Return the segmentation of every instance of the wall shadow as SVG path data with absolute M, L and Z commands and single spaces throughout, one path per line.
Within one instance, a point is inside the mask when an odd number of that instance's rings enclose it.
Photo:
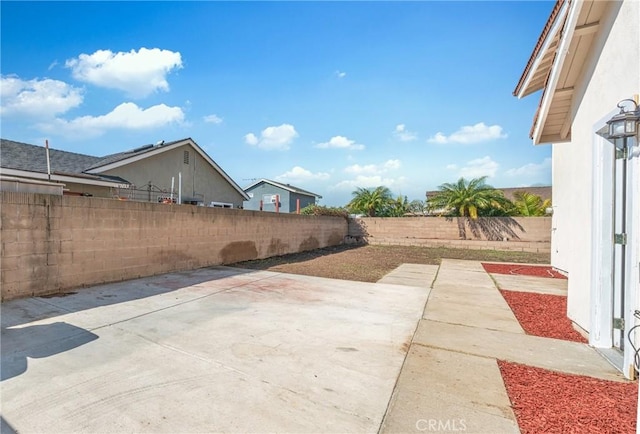
M 297 253 L 287 254 L 260 259 L 238 262 L 234 264 L 227 265 L 239 270 L 244 268 L 246 271 L 255 270 L 265 270 L 277 265 L 304 262 L 317 258 L 364 247 L 364 243 L 346 243 L 338 245 L 326 247 L 312 250 L 308 250 Z
M 523 226 L 519 224 L 516 220 L 511 217 L 480 217 L 475 220 L 467 217 L 455 217 L 458 229 L 460 239 L 485 239 L 491 241 L 506 241 L 514 239 L 520 240 L 518 233 L 526 232 Z M 446 217 L 447 221 L 453 221 L 454 217 Z
M 224 266 L 214 266 L 199 269 L 169 273 L 134 279 L 90 286 L 61 293 L 3 301 L 0 305 L 0 317 L 2 329 L 89 309 L 137 300 L 167 293 L 206 282 L 213 281 L 241 274 L 253 273 L 253 270 L 232 269 Z
M 16 434 L 17 432 L 0 414 L 0 433 L 5 434 Z
M 99 338 L 98 336 L 84 329 L 65 322 L 56 322 L 51 324 L 37 325 L 13 328 L 2 328 L 0 339 L 0 350 L 2 354 L 2 362 L 0 366 L 0 382 L 28 371 L 28 358 L 43 358 L 71 350 Z

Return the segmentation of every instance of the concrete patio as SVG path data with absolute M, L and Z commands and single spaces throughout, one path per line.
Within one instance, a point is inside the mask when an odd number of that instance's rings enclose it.
M 2 304 L 2 432 L 279 432 L 421 432 L 456 428 L 468 432 L 519 432 L 496 362 L 498 358 L 562 371 L 618 380 L 623 377 L 587 345 L 525 335 L 489 276 L 478 262 L 443 260 L 441 267 L 405 264 L 374 284 L 220 267 L 171 274 L 90 288 L 62 297 L 15 300 Z

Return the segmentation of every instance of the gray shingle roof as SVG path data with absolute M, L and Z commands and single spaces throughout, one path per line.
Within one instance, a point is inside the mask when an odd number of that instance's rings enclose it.
M 44 146 L 37 146 L 4 139 L 0 139 L 0 167 L 34 172 L 47 173 L 46 151 Z M 57 150 L 50 148 L 51 172 L 80 173 L 100 159 L 99 157 Z
M 38 146 L 4 139 L 0 139 L 0 167 L 4 168 L 11 169 L 42 173 L 47 173 L 47 169 L 46 150 L 44 146 Z M 128 182 L 121 178 L 113 176 L 96 175 L 83 173 L 86 170 L 98 162 L 103 158 L 88 155 L 58 150 L 50 148 L 49 151 L 51 170 L 52 173 L 96 179 L 101 179 L 118 182 Z

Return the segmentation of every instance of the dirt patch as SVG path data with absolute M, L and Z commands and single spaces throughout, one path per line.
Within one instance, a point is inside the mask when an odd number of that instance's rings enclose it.
M 558 295 L 543 294 L 505 290 L 500 290 L 501 293 L 514 313 L 520 324 L 526 333 L 537 336 L 586 343 L 588 341 L 572 327 L 572 322 L 566 317 L 567 307 L 567 297 Z
M 549 254 L 505 251 L 418 247 L 412 246 L 391 246 L 351 245 L 341 245 L 259 260 L 240 262 L 232 265 L 243 268 L 274 271 L 288 273 L 366 282 L 375 282 L 403 263 L 439 265 L 442 258 L 461 259 L 498 262 L 503 261 L 529 263 L 549 263 Z
M 520 429 L 523 434 L 552 433 L 636 433 L 636 420 L 638 389 L 637 382 L 618 382 L 595 379 L 590 377 L 559 373 L 539 368 L 502 361 L 497 361 Z
M 496 264 L 482 263 L 485 270 L 489 273 L 503 274 L 520 275 L 551 278 L 566 279 L 568 278 L 549 266 L 537 266 L 513 264 Z

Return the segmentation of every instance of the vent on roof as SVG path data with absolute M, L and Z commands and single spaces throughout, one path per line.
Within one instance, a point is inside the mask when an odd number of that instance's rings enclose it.
M 149 149 L 154 147 L 153 143 L 148 145 L 145 145 L 134 149 L 133 151 L 134 153 L 141 152 L 141 151 Z
M 185 164 L 189 164 L 189 151 L 184 151 L 183 156 L 184 165 Z

